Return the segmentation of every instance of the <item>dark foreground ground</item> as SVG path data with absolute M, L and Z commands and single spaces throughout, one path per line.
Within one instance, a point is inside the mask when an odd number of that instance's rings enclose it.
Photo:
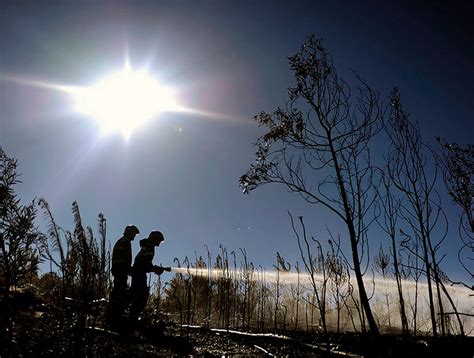
M 89 316 L 86 324 L 79 324 L 82 318 L 67 307 L 58 308 L 52 305 L 24 305 L 18 308 L 14 316 L 13 337 L 6 342 L 0 336 L 0 357 L 54 357 L 59 356 L 82 357 L 134 357 L 179 356 L 220 357 L 226 356 L 345 357 L 422 357 L 474 358 L 474 337 L 450 336 L 434 339 L 430 337 L 404 337 L 400 335 L 384 335 L 376 339 L 366 335 L 350 333 L 326 336 L 316 333 L 285 331 L 260 333 L 218 329 L 210 329 L 194 326 L 180 326 L 168 321 L 159 320 L 159 317 L 151 318 L 135 330 L 131 330 L 126 326 L 122 332 L 111 331 L 102 324 L 105 301 L 101 302 L 95 314 Z
M 435 340 L 429 337 L 404 338 L 399 335 L 388 335 L 375 339 L 359 334 L 343 334 L 326 337 L 313 333 L 297 332 L 254 333 L 229 330 L 213 330 L 192 326 L 180 327 L 171 323 L 163 323 L 144 326 L 132 333 L 120 333 L 111 331 L 98 324 L 79 331 L 63 320 L 58 320 L 46 314 L 41 317 L 24 316 L 22 322 L 15 326 L 15 334 L 11 356 L 31 356 L 35 357 L 50 356 L 127 357 L 184 356 L 222 357 L 227 356 L 275 356 L 298 357 L 302 356 L 321 357 L 448 357 L 452 358 L 463 357 L 474 358 L 474 337 L 466 337 L 452 336 L 439 338 Z

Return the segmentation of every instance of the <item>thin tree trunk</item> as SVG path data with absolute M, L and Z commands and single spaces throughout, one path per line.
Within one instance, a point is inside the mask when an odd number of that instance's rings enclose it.
M 354 270 L 358 287 L 361 304 L 369 325 L 370 332 L 375 335 L 379 335 L 379 331 L 373 315 L 363 281 L 363 277 L 360 266 L 360 257 L 358 251 L 358 246 L 356 234 L 349 204 L 347 194 L 339 165 L 338 159 L 335 151 L 330 133 L 327 130 L 327 135 L 333 161 L 338 183 L 340 193 L 343 204 L 345 215 L 351 246 Z
M 397 285 L 397 289 L 399 298 L 399 308 L 402 326 L 402 331 L 404 335 L 408 334 L 408 322 L 405 310 L 405 304 L 403 295 L 403 291 L 399 266 L 397 250 L 395 236 L 391 234 L 392 238 L 392 247 L 394 263 L 394 271 Z

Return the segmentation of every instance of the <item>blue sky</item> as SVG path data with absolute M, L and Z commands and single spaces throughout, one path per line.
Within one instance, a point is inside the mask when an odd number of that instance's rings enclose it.
M 341 75 L 349 76 L 352 69 L 358 70 L 383 97 L 395 86 L 400 87 L 405 107 L 420 124 L 424 136 L 429 139 L 439 136 L 462 144 L 473 143 L 474 49 L 471 45 L 473 29 L 468 19 L 469 6 L 461 3 L 430 2 L 324 1 L 216 1 L 92 2 L 39 2 L 27 3 L 5 2 L 0 16 L 0 144 L 9 155 L 18 159 L 23 183 L 17 187 L 23 201 L 42 196 L 49 201 L 57 222 L 66 229 L 72 228 L 71 203 L 77 199 L 85 224 L 95 226 L 99 211 L 107 218 L 108 238 L 114 243 L 126 225 L 134 222 L 141 230 L 140 238 L 153 229 L 161 229 L 167 240 L 157 252 L 155 261 L 169 266 L 173 258 L 205 254 L 204 244 L 216 255 L 221 243 L 230 251 L 245 248 L 250 259 L 258 266 L 271 267 L 277 250 L 294 263 L 299 258 L 287 212 L 304 216 L 311 233 L 323 240 L 327 239 L 326 225 L 343 234 L 343 228 L 331 214 L 320 208 L 308 205 L 278 186 L 267 186 L 243 196 L 237 182 L 253 160 L 253 144 L 262 132 L 251 118 L 262 110 L 270 111 L 285 103 L 286 87 L 292 86 L 292 76 L 288 68 L 287 57 L 295 53 L 308 35 L 313 33 L 323 37 Z M 9 81 L 4 78 L 13 76 L 61 84 L 85 86 L 123 65 L 126 47 L 133 67 L 145 66 L 163 82 L 176 88 L 180 102 L 186 106 L 217 114 L 212 117 L 192 114 L 164 113 L 137 131 L 126 141 L 117 133 L 102 137 L 94 121 L 73 111 L 73 104 L 68 94 Z M 450 255 L 444 268 L 453 275 L 460 275 L 454 255 L 458 244 L 454 230 L 444 248 Z M 446 200 L 449 216 L 456 217 L 455 208 Z

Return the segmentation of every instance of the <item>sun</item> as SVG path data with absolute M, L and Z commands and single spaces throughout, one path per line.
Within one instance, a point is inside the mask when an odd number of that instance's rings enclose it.
M 92 86 L 79 89 L 74 95 L 76 108 L 79 112 L 95 119 L 100 127 L 105 132 L 120 131 L 126 139 L 134 130 L 161 113 L 167 111 L 173 111 L 177 109 L 177 104 L 172 90 L 162 85 L 145 71 L 134 71 L 126 66 L 123 70 L 105 77 Z

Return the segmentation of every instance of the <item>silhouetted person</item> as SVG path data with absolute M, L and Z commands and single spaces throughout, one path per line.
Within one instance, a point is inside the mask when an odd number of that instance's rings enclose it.
M 112 266 L 111 270 L 114 278 L 113 287 L 110 294 L 107 315 L 107 323 L 112 327 L 117 328 L 121 323 L 123 314 L 127 305 L 128 301 L 127 283 L 128 277 L 131 273 L 132 254 L 131 243 L 139 232 L 138 228 L 134 225 L 128 225 L 125 229 L 122 237 L 118 240 L 114 246 L 112 256 Z
M 163 234 L 159 231 L 152 231 L 149 235 L 147 239 L 140 240 L 140 245 L 141 249 L 135 258 L 133 267 L 132 268 L 132 281 L 130 289 L 130 299 L 131 303 L 130 312 L 130 322 L 133 326 L 137 323 L 139 315 L 145 307 L 149 296 L 149 288 L 147 284 L 147 273 L 152 272 L 161 275 L 164 271 L 162 267 L 153 265 L 154 251 L 155 247 L 158 247 L 164 240 Z

